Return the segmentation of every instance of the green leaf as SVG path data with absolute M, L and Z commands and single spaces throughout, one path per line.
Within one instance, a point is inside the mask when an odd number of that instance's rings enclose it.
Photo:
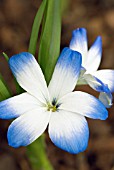
M 3 55 L 7 62 L 9 59 L 8 55 L 4 52 L 3 51 Z
M 60 45 L 61 27 L 61 0 L 49 0 L 47 4 L 47 9 L 46 13 L 45 22 L 42 35 L 41 38 L 39 49 L 39 53 L 38 58 L 39 63 L 42 69 L 47 82 L 48 84 L 50 80 L 58 57 L 59 55 L 60 49 Z
M 32 29 L 30 40 L 29 47 L 28 51 L 34 55 L 35 55 L 36 51 L 36 49 L 38 37 L 39 30 L 41 23 L 45 8 L 47 0 L 43 0 L 41 6 L 40 4 L 40 8 L 39 8 L 37 13 L 35 17 Z
M 4 100 L 10 97 L 11 97 L 11 93 L 6 85 L 5 81 L 4 81 L 2 76 L 0 73 L 0 101 Z

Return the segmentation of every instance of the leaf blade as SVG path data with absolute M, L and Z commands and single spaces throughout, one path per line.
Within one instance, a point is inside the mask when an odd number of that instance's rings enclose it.
M 11 93 L 6 85 L 5 81 L 4 81 L 2 76 L 0 73 L 0 101 L 4 100 L 10 97 L 11 97 Z
M 59 55 L 60 49 L 60 45 L 61 27 L 61 1 L 59 0 L 49 0 L 47 6 L 47 15 L 46 19 L 43 33 L 41 39 L 39 50 L 39 54 L 38 58 L 39 64 L 40 64 L 47 82 L 48 83 L 49 83 L 52 73 L 58 57 Z
M 28 51 L 29 52 L 34 55 L 35 55 L 37 42 L 39 30 L 41 23 L 43 15 L 47 0 L 43 0 L 41 5 L 39 9 L 38 10 L 33 23 L 31 35 L 30 40 Z

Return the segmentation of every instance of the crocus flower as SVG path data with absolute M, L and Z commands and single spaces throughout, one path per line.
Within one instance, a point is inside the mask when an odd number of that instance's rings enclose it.
M 81 65 L 81 54 L 72 50 L 65 48 L 62 52 L 58 60 L 56 65 L 50 82 L 48 88 L 40 67 L 34 57 L 29 53 L 25 52 L 15 55 L 10 58 L 9 63 L 11 69 L 15 77 L 20 85 L 26 92 L 8 99 L 4 101 L 0 102 L 0 118 L 5 119 L 9 119 L 16 118 L 11 124 L 8 129 L 8 133 L 7 134 L 9 145 L 16 148 L 20 146 L 26 146 L 30 144 L 40 136 L 45 130 L 48 126 L 49 135 L 53 143 L 60 148 L 68 152 L 73 153 L 77 153 L 81 152 L 85 150 L 88 144 L 89 132 L 88 125 L 85 116 L 90 118 L 97 119 L 105 120 L 108 115 L 107 111 L 103 104 L 98 99 L 91 95 L 84 92 L 78 91 L 72 92 L 75 87 L 77 81 L 79 76 Z
M 112 104 L 112 96 L 111 92 L 114 92 L 114 70 L 107 69 L 101 70 L 97 70 L 99 66 L 101 61 L 102 49 L 102 41 L 100 36 L 98 36 L 93 44 L 89 50 L 88 49 L 87 34 L 86 29 L 82 28 L 77 28 L 79 29 L 74 30 L 72 36 L 72 38 L 70 44 L 70 48 L 73 50 L 80 52 L 82 55 L 82 67 L 81 72 L 78 83 L 79 85 L 83 84 L 87 84 L 95 90 L 99 92 L 100 92 L 99 98 L 107 108 L 111 106 Z

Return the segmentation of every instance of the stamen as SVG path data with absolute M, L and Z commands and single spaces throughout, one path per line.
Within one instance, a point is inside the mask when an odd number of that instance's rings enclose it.
M 50 111 L 55 112 L 57 110 L 56 106 L 50 105 L 49 103 L 48 108 L 47 110 Z
M 52 102 L 52 105 L 55 106 L 57 101 L 55 97 Z
M 57 111 L 57 110 L 60 105 L 61 104 L 57 104 L 57 101 L 55 97 L 52 102 L 52 104 L 48 103 L 47 106 L 47 110 L 50 111 L 54 112 Z

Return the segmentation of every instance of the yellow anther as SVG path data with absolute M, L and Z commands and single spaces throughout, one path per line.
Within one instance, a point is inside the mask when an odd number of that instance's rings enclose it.
M 48 104 L 48 106 L 47 110 L 50 111 L 55 112 L 57 110 L 56 106 L 55 106 Z

